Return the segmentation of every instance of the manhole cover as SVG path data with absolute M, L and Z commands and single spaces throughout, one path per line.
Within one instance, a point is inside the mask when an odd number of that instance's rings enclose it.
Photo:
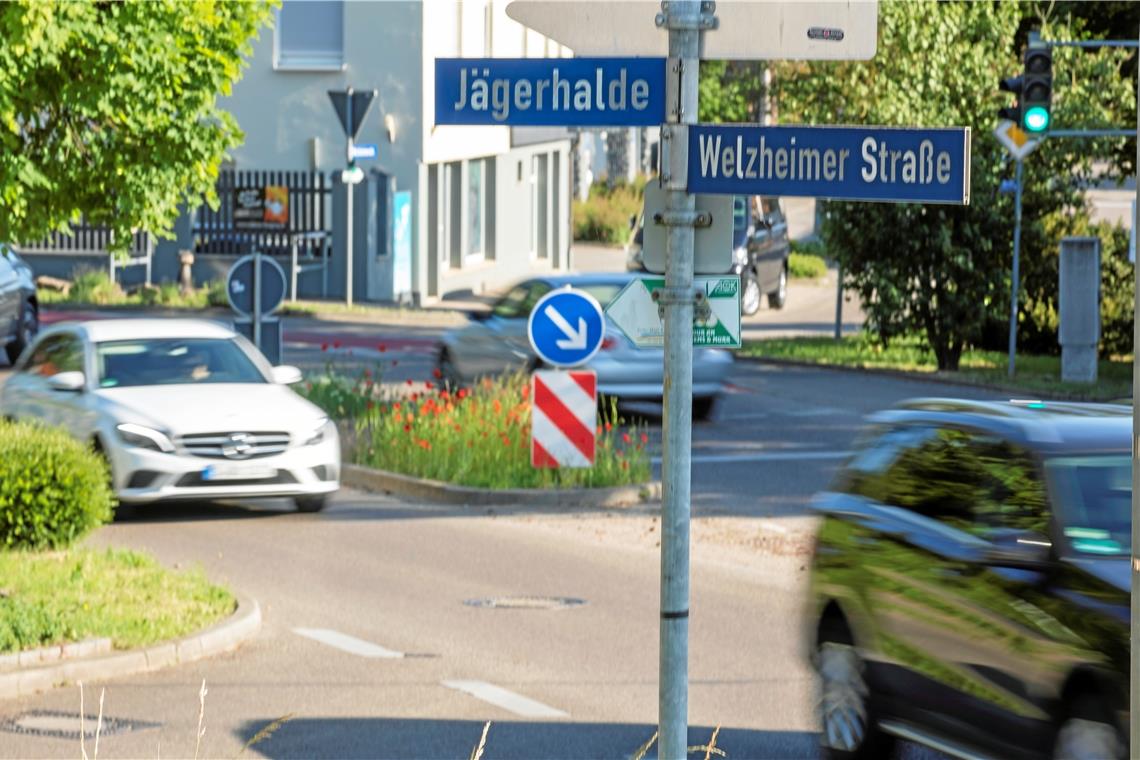
M 567 597 L 535 596 L 509 596 L 466 600 L 464 604 L 475 607 L 487 607 L 507 609 L 564 609 L 583 605 L 587 602 L 582 599 Z
M 71 739 L 80 739 L 81 733 L 85 739 L 95 739 L 99 719 L 97 715 L 86 715 L 82 724 L 78 713 L 69 713 L 37 710 L 25 713 L 12 718 L 0 718 L 0 731 L 27 735 Z M 120 719 L 104 715 L 99 733 L 104 736 L 159 727 L 162 724 Z

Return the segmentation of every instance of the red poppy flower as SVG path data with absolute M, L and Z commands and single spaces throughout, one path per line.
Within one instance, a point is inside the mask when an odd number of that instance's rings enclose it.
M 627 444 L 631 443 L 632 441 L 631 437 L 628 433 L 624 433 L 622 437 L 623 442 Z
M 425 389 L 430 390 L 434 389 L 434 384 L 430 381 L 426 381 L 425 384 Z
M 322 343 L 321 346 L 321 351 L 323 352 L 327 352 L 329 347 L 327 343 Z
M 387 349 L 386 345 L 384 344 L 378 344 L 377 348 L 380 353 L 385 353 Z
M 342 345 L 341 341 L 337 340 L 333 340 L 333 347 L 337 349 L 339 349 Z
M 622 469 L 624 470 L 628 470 L 629 468 L 629 462 L 623 460 L 621 464 L 622 464 Z
M 413 385 L 413 381 L 411 379 L 407 379 L 409 380 L 406 380 L 406 385 L 410 387 L 411 386 Z
M 393 411 L 399 412 L 401 408 L 401 404 L 399 402 L 395 402 L 392 406 Z
M 504 435 L 501 439 L 504 446 L 509 446 L 510 444 L 510 440 L 508 436 Z
M 647 434 L 643 433 L 642 433 L 640 437 L 640 440 L 643 445 L 648 443 L 649 438 Z
M 522 397 L 524 400 L 528 398 L 530 390 L 529 384 L 522 387 Z
M 434 378 L 438 379 L 442 379 L 442 372 L 439 368 L 435 368 L 432 373 Z
M 601 425 L 596 426 L 596 434 L 600 435 L 601 434 L 603 429 Z
M 410 432 L 411 430 L 411 425 L 409 424 L 405 424 L 403 428 L 405 432 Z
M 468 396 L 469 392 L 464 388 L 460 388 L 457 392 L 457 397 L 462 400 Z
M 374 409 L 375 404 L 372 400 L 368 400 L 366 403 L 366 409 L 370 411 Z
M 446 400 L 450 398 L 450 393 L 446 390 L 442 390 L 440 393 L 440 398 L 444 400 Z
M 612 424 L 608 421 L 604 423 L 604 427 L 606 432 L 611 432 L 612 428 Z

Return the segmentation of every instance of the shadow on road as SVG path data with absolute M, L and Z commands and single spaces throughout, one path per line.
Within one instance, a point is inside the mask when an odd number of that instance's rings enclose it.
M 377 718 L 300 718 L 288 721 L 255 748 L 258 753 L 272 759 L 325 757 L 350 758 L 397 758 L 404 760 L 419 758 L 468 758 L 479 742 L 484 724 L 478 721 Z M 656 725 L 506 721 L 491 723 L 483 755 L 486 760 L 560 758 L 629 758 L 656 733 Z M 819 757 L 817 734 L 800 731 L 770 731 L 724 728 L 718 734 L 717 745 L 731 758 L 778 758 L 782 760 Z M 713 733 L 713 727 L 689 727 L 689 746 L 706 744 Z M 244 743 L 272 721 L 271 717 L 262 722 L 247 722 L 239 733 Z M 647 760 L 658 757 L 656 743 L 645 756 Z M 690 756 L 703 758 L 703 751 Z
M 127 516 L 116 517 L 116 522 L 133 523 L 194 522 L 203 521 L 255 519 L 275 517 L 298 513 L 290 501 L 278 499 L 273 500 L 242 502 L 178 501 L 141 505 L 132 508 Z

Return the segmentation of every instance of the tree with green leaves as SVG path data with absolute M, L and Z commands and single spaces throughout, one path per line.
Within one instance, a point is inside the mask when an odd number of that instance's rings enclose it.
M 1073 38 L 1084 33 L 1077 22 L 1047 16 L 1019 3 L 915 3 L 902 0 L 880 2 L 878 52 L 871 61 L 787 63 L 776 68 L 782 123 L 912 126 L 964 126 L 972 128 L 971 189 L 969 206 L 937 206 L 910 204 L 827 203 L 823 234 L 830 254 L 842 261 L 847 282 L 862 298 L 870 327 L 883 341 L 910 332 L 923 332 L 942 370 L 956 370 L 963 348 L 980 339 L 984 329 L 1008 313 L 1013 214 L 1012 197 L 997 192 L 1001 180 L 1013 176 L 1013 165 L 993 135 L 999 106 L 1011 104 L 996 86 L 999 78 L 1017 73 L 1021 67 L 1017 36 L 1028 11 L 1046 39 Z M 1120 142 L 1047 139 L 1025 162 L 1022 255 L 1026 274 L 1025 289 L 1055 290 L 1056 243 L 1086 215 L 1081 190 L 1093 176 L 1093 158 L 1113 155 Z M 1135 87 L 1120 75 L 1121 52 L 1056 49 L 1054 57 L 1054 127 L 1103 127 L 1130 123 L 1135 110 Z
M 270 20 L 272 9 L 266 2 L 228 2 L 224 0 L 95 2 L 24 0 L 0 4 L 0 207 L 0 241 L 34 241 L 81 220 L 112 229 L 117 248 L 125 250 L 135 229 L 168 236 L 182 204 L 215 203 L 214 181 L 227 150 L 239 144 L 243 136 L 232 116 L 217 106 L 218 95 L 228 93 L 240 74 L 257 31 Z

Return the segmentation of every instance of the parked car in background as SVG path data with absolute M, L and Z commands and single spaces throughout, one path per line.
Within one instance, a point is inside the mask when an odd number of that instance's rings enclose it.
M 885 758 L 894 737 L 917 741 L 961 757 L 1126 758 L 1129 705 L 1131 501 L 1131 406 L 1027 402 L 991 403 L 935 399 L 914 401 L 878 415 L 829 490 L 813 502 L 823 517 L 811 567 L 811 604 L 806 637 L 811 660 L 820 674 L 822 740 L 827 757 Z
M 251 343 L 221 324 L 200 320 L 124 319 L 65 324 L 45 330 L 20 359 L 0 394 L 0 414 L 13 419 L 33 419 L 65 428 L 78 440 L 90 442 L 109 461 L 113 488 L 121 504 L 134 505 L 177 499 L 292 497 L 299 511 L 319 511 L 339 485 L 340 453 L 337 428 L 322 411 L 286 386 L 301 381 L 300 370 L 287 366 L 272 367 Z
M 741 310 L 747 316 L 759 311 L 763 298 L 766 294 L 770 308 L 781 309 L 786 304 L 790 247 L 787 222 L 778 198 L 757 196 L 734 196 L 733 266 L 731 271 L 741 276 L 742 283 Z M 626 268 L 630 271 L 646 271 L 642 256 L 644 212 L 631 222 L 632 230 L 630 241 L 626 247 Z
M 530 312 L 541 297 L 557 288 L 572 287 L 590 293 L 604 309 L 636 275 L 617 273 L 608 274 L 554 275 L 527 280 L 513 287 L 486 312 L 471 312 L 469 324 L 445 334 L 438 352 L 438 368 L 445 380 L 454 385 L 466 384 L 479 377 L 539 367 L 540 363 L 529 343 L 527 325 Z M 599 393 L 625 400 L 661 401 L 663 394 L 663 351 L 659 349 L 638 349 L 607 317 L 605 334 L 600 351 L 584 366 L 597 372 Z M 726 377 L 733 361 L 731 353 L 718 349 L 695 349 L 693 364 L 693 414 L 699 418 L 708 417 L 725 387 Z
M 33 340 L 39 329 L 38 297 L 32 268 L 9 246 L 0 242 L 0 343 L 3 347 L 10 363 L 14 364 L 22 352 Z

